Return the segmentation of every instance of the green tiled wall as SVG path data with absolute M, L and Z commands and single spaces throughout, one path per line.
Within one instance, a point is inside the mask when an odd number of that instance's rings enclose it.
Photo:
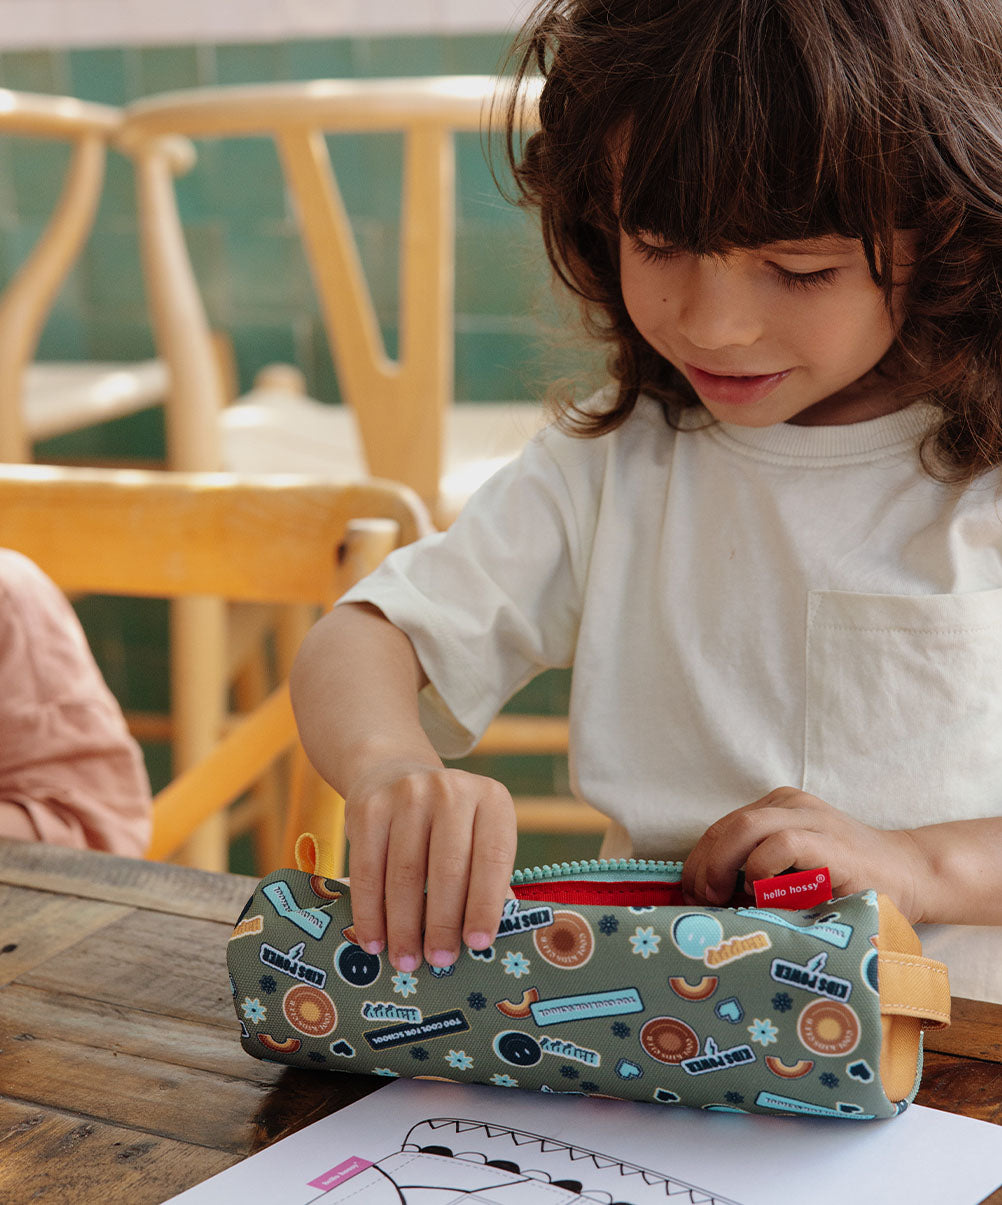
M 212 323 L 231 334 L 243 389 L 249 386 L 258 367 L 273 360 L 294 360 L 305 372 L 313 396 L 336 401 L 336 380 L 273 147 L 264 139 L 200 143 L 197 168 L 177 183 L 181 214 Z M 469 401 L 537 397 L 552 378 L 578 372 L 589 356 L 545 334 L 562 330 L 534 222 L 499 197 L 477 134 L 458 137 L 456 329 L 456 396 Z M 198 86 L 317 78 L 495 72 L 507 47 L 502 35 L 301 40 L 272 44 L 89 49 L 0 53 L 0 87 L 66 95 L 117 105 L 161 91 Z M 88 247 L 56 301 L 39 353 L 49 359 L 129 359 L 153 354 L 138 251 L 133 181 L 128 160 L 112 154 L 98 217 Z M 330 147 L 390 354 L 395 350 L 401 139 L 384 136 L 331 138 Z M 166 623 L 163 608 L 87 599 L 80 607 L 86 629 L 113 690 L 131 707 L 166 707 Z M 0 284 L 29 251 L 57 197 L 68 152 L 45 142 L 0 143 Z M 39 456 L 161 457 L 164 435 L 160 413 L 152 412 L 45 443 Z M 463 763 L 503 778 L 516 792 L 566 794 L 566 767 L 561 758 Z M 529 836 L 520 847 L 520 864 L 591 855 L 597 843 L 591 838 L 556 843 Z M 559 711 L 566 707 L 567 675 L 546 674 L 512 705 L 516 708 Z M 163 749 L 146 751 L 156 786 L 170 773 Z

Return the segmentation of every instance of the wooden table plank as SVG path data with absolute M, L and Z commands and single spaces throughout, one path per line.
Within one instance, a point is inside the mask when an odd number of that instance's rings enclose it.
M 1002 1028 L 999 1005 L 954 997 L 952 1004 L 952 1023 L 947 1029 L 931 1030 L 925 1034 L 924 1045 L 926 1050 L 960 1055 L 1002 1064 Z
M 124 904 L 135 907 L 233 924 L 257 883 L 256 879 L 246 876 L 217 874 L 176 865 L 124 858 L 94 851 L 82 851 L 33 843 L 0 840 L 0 883 Z
M 921 1087 L 916 1097 L 916 1103 L 957 1113 L 1002 1125 L 1002 1068 L 995 1063 L 973 1059 L 957 1059 L 951 1055 L 937 1052 L 926 1052 Z
M 234 1032 L 238 1026 L 224 957 L 231 926 L 213 921 L 133 910 L 119 920 L 80 940 L 76 945 L 18 978 L 23 985 L 147 1011 L 160 1015 L 220 1026 Z
M 82 938 L 129 913 L 131 909 L 123 905 L 106 903 L 96 900 L 81 900 L 22 888 L 5 886 L 0 888 L 0 987 L 33 967 L 58 955 Z
M 264 1097 L 254 1120 L 255 1129 L 247 1154 L 255 1152 L 289 1135 L 386 1086 L 389 1081 L 377 1076 L 286 1068 L 275 1082 L 274 1090 Z
M 250 1058 L 237 1048 L 246 1065 L 232 1075 L 78 1042 L 72 1036 L 52 1035 L 26 1018 L 0 1034 L 0 1081 L 6 1101 L 45 1106 L 92 1121 L 101 1121 L 245 1156 L 386 1085 L 379 1077 L 306 1071 Z M 192 1049 L 188 1061 L 195 1062 L 199 1056 Z
M 0 1099 L 0 1199 L 10 1205 L 33 1201 L 71 1201 L 78 1205 L 107 1205 L 128 1200 L 129 1205 L 160 1205 L 165 1199 L 222 1171 L 239 1160 L 236 1155 L 79 1117 L 57 1110 Z
M 0 1058 L 0 1078 L 7 1098 L 79 1114 L 84 1120 L 100 1120 L 237 1154 L 247 1154 L 258 1132 L 257 1116 L 273 1086 L 272 1065 L 263 1064 L 259 1079 L 238 1079 L 170 1063 L 79 1044 L 57 1038 L 37 1038 L 26 1036 L 5 1043 Z
M 162 1016 L 116 1004 L 15 984 L 0 993 L 0 1068 L 4 1046 L 13 1041 L 56 1038 L 82 1045 L 136 1056 L 257 1082 L 274 1082 L 281 1070 L 276 1064 L 263 1063 L 246 1055 L 239 1043 L 235 1016 L 228 1028 Z

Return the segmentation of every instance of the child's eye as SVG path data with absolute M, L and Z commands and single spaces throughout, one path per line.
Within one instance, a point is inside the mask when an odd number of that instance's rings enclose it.
M 803 273 L 790 271 L 773 262 L 769 262 L 768 266 L 786 287 L 793 290 L 817 288 L 829 283 L 836 277 L 839 268 L 833 267 Z M 645 261 L 653 263 L 664 263 L 678 258 L 682 253 L 679 249 L 668 244 L 660 244 L 649 242 L 637 235 L 631 235 L 630 241 L 633 248 Z
M 786 287 L 793 289 L 808 289 L 822 286 L 832 281 L 837 274 L 838 269 L 834 267 L 803 273 L 792 272 L 772 263 L 772 268 Z
M 658 245 L 647 242 L 637 236 L 631 236 L 630 240 L 634 250 L 644 259 L 650 262 L 665 262 L 677 257 L 679 251 L 669 245 Z

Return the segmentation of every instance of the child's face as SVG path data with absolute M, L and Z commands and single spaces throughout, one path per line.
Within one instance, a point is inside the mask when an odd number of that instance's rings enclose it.
M 621 232 L 621 288 L 628 311 L 642 338 L 684 374 L 707 409 L 720 421 L 758 428 L 789 420 L 804 425 L 835 425 L 859 421 L 898 409 L 906 403 L 891 394 L 888 380 L 870 372 L 891 347 L 902 319 L 901 297 L 910 273 L 907 263 L 914 251 L 915 238 L 903 233 L 896 238 L 897 267 L 892 312 L 888 312 L 882 290 L 874 283 L 860 242 L 835 236 L 774 244 L 754 249 L 737 249 L 722 257 L 699 257 L 687 252 L 675 253 L 652 239 L 637 239 Z

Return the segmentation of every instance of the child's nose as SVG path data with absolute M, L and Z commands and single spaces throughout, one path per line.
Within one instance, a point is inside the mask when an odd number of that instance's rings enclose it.
M 687 277 L 681 290 L 678 324 L 680 334 L 694 347 L 710 350 L 731 346 L 749 346 L 758 340 L 763 332 L 763 309 L 752 285 L 737 267 L 719 259 L 693 257 Z

